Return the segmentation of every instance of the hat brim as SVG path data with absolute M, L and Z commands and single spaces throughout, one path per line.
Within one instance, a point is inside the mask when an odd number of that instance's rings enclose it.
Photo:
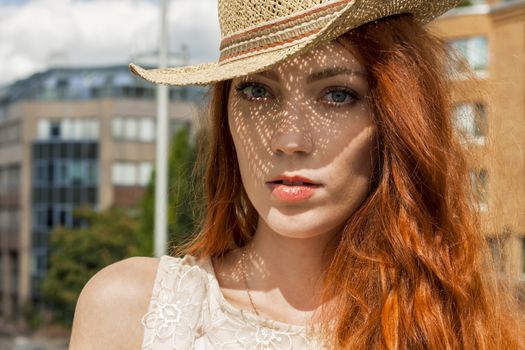
M 328 22 L 322 29 L 311 35 L 294 42 L 272 48 L 264 52 L 259 51 L 251 56 L 241 58 L 223 63 L 215 62 L 183 67 L 151 69 L 145 69 L 136 64 L 130 63 L 129 67 L 132 73 L 150 82 L 159 84 L 183 86 L 188 85 L 206 85 L 243 76 L 265 70 L 289 58 L 300 54 L 324 42 L 330 41 L 352 29 L 369 22 L 396 14 L 409 13 L 420 23 L 425 24 L 438 17 L 458 4 L 461 0 L 430 1 L 426 0 L 390 1 L 379 0 L 375 1 L 365 0 L 352 0 Z

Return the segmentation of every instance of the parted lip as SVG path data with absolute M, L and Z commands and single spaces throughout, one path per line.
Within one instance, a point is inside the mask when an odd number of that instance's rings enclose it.
M 319 183 L 306 177 L 300 176 L 291 176 L 281 175 L 271 179 L 271 180 L 266 182 L 269 184 L 280 184 L 278 183 L 293 185 L 302 185 L 321 186 L 321 183 Z

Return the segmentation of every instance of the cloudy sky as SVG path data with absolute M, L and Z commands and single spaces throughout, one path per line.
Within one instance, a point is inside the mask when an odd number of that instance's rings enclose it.
M 127 63 L 138 55 L 155 50 L 158 40 L 158 27 L 159 9 L 158 0 L 0 0 L 0 86 L 43 70 L 50 66 L 69 65 L 97 65 Z M 200 63 L 217 60 L 220 37 L 217 18 L 216 0 L 170 0 L 169 11 L 170 50 L 177 52 L 186 44 L 191 63 Z

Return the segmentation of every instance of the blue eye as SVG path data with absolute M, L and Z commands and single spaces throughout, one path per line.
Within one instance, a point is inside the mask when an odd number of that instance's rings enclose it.
M 241 95 L 247 99 L 258 100 L 273 96 L 271 94 L 265 86 L 261 84 L 250 82 L 241 83 L 241 84 L 235 88 Z
M 359 99 L 357 94 L 353 91 L 345 88 L 335 88 L 330 90 L 324 95 L 322 99 L 329 104 L 337 105 L 341 105 L 352 104 Z

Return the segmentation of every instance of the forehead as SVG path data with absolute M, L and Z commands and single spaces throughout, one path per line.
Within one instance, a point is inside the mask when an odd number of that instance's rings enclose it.
M 358 75 L 366 76 L 365 69 L 358 59 L 356 48 L 350 43 L 343 45 L 337 41 L 332 41 L 317 46 L 306 52 L 280 63 L 272 68 L 256 74 L 275 79 L 280 78 L 310 76 L 318 72 L 329 70 L 337 70 L 348 73 L 350 71 Z

